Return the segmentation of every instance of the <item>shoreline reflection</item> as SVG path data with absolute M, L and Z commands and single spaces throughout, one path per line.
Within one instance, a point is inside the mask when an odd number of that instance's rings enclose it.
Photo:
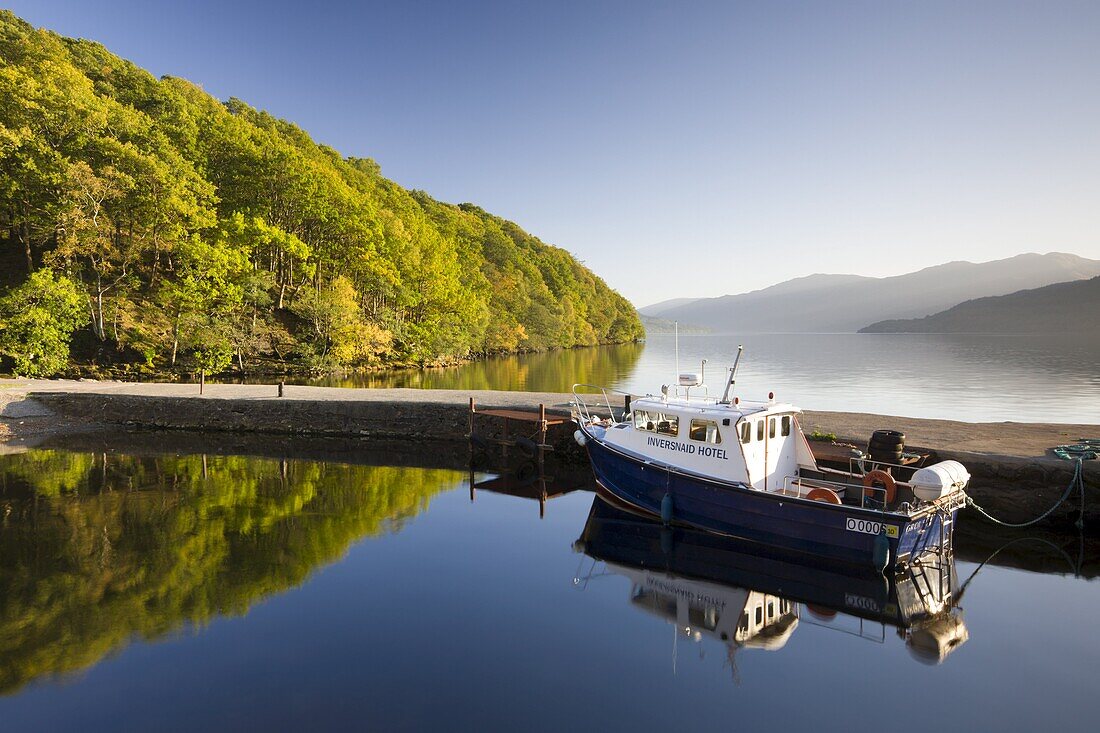
M 464 473 L 456 470 L 357 465 L 204 454 L 142 456 L 39 450 L 0 459 L 0 682 L 0 697 L 15 694 L 32 682 L 58 679 L 89 668 L 138 639 L 152 642 L 203 627 L 216 618 L 246 615 L 259 600 L 301 586 L 316 570 L 340 559 L 353 544 L 365 538 L 396 532 L 408 521 L 425 511 L 433 497 L 463 483 Z

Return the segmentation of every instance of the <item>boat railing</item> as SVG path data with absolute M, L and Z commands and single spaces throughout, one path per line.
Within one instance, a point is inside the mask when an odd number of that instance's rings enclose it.
M 874 621 L 850 614 L 841 612 L 843 617 L 853 618 L 856 625 L 855 629 L 842 627 L 836 623 L 826 623 L 815 621 L 811 619 L 812 614 L 801 614 L 800 622 L 815 626 L 835 632 L 857 637 L 875 643 L 884 644 L 886 639 L 886 623 L 881 621 Z
M 858 457 L 852 456 L 849 460 L 849 473 L 853 476 L 857 475 L 864 476 L 875 470 L 884 470 L 892 476 L 896 485 L 900 487 L 910 487 L 909 483 L 898 478 L 902 470 L 912 471 L 919 467 L 921 463 L 908 465 L 877 460 L 864 456 Z M 886 488 L 872 487 L 865 487 L 868 492 L 882 493 L 881 503 L 885 505 L 888 494 Z M 865 506 L 865 500 L 860 505 Z M 864 497 L 868 497 L 865 492 Z
M 831 489 L 836 488 L 845 489 L 854 487 L 854 485 L 839 481 L 835 481 L 826 479 L 808 479 L 795 475 L 787 475 L 779 492 L 785 495 L 800 496 L 803 488 L 809 489 L 818 488 L 827 488 Z
M 572 390 L 574 400 L 570 405 L 574 420 L 587 424 L 604 419 L 595 411 L 605 409 L 608 417 L 613 423 L 622 421 L 629 410 L 629 402 L 632 395 L 628 392 L 597 385 L 579 383 L 573 385 Z M 612 395 L 622 399 L 622 407 L 618 408 L 620 412 L 620 417 L 616 418 L 615 409 L 612 405 Z M 578 392 L 585 389 L 592 390 L 594 392 Z
M 889 494 L 886 488 L 882 487 L 870 486 L 862 485 L 860 495 L 860 508 L 870 508 L 879 510 L 882 514 L 884 520 L 887 510 L 887 505 L 889 501 Z M 871 498 L 875 500 L 873 505 L 868 507 L 868 499 Z M 881 497 L 876 496 L 881 493 Z
M 808 479 L 795 475 L 784 476 L 784 481 L 780 490 L 783 495 L 802 496 L 802 489 L 825 488 L 832 490 L 843 489 L 846 499 L 849 495 L 849 491 L 854 489 L 858 491 L 860 508 L 871 508 L 881 510 L 885 515 L 888 493 L 886 488 L 846 482 L 814 478 Z M 876 494 L 881 494 L 881 500 L 875 500 L 872 506 L 868 507 L 868 498 L 874 498 Z
M 709 396 L 709 390 L 708 386 L 704 384 L 693 386 L 672 385 L 672 397 L 676 399 L 682 399 L 689 402 L 693 400 L 710 404 L 717 404 L 717 398 L 713 398 Z M 701 390 L 703 394 L 692 395 L 690 390 Z
M 853 456 L 848 459 L 849 463 L 849 473 L 856 475 L 858 470 L 858 475 L 864 475 L 873 470 L 898 469 L 913 470 L 919 466 L 894 463 L 872 459 L 866 456 Z

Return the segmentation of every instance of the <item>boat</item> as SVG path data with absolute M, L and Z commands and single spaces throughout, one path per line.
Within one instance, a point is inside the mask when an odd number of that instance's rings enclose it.
M 765 401 L 747 401 L 734 394 L 740 349 L 720 398 L 710 396 L 704 381 L 705 359 L 700 372 L 679 374 L 675 384 L 662 386 L 660 394 L 639 397 L 595 385 L 574 384 L 571 408 L 577 442 L 587 451 L 600 495 L 628 509 L 663 521 L 798 551 L 816 559 L 873 566 L 879 571 L 906 563 L 925 554 L 949 551 L 958 510 L 965 505 L 969 473 L 959 462 L 945 461 L 921 467 L 854 456 L 847 470 L 818 465 L 799 423 L 800 409 L 769 394 Z
M 776 547 L 762 550 L 757 544 L 685 527 L 669 527 L 614 507 L 596 496 L 582 533 L 572 547 L 594 560 L 592 568 L 573 582 L 579 586 L 610 572 L 630 580 L 629 605 L 675 625 L 678 636 L 698 643 L 707 637 L 725 644 L 731 665 L 738 650 L 751 648 L 775 651 L 782 649 L 801 623 L 820 626 L 884 644 L 888 628 L 895 629 L 912 657 L 923 664 L 938 664 L 970 638 L 958 602 L 961 596 L 952 553 L 930 555 L 886 577 L 867 568 L 820 565 Z

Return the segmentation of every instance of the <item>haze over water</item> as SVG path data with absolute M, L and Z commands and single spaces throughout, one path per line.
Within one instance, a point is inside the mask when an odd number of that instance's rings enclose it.
M 738 342 L 746 346 L 737 377 L 737 394 L 746 399 L 765 399 L 769 390 L 804 409 L 858 412 L 979 422 L 1007 421 L 1100 424 L 1100 339 L 1069 335 L 763 334 L 707 334 L 680 334 L 679 371 L 699 371 L 701 359 L 709 359 L 705 374 L 712 394 L 721 394 L 725 369 L 733 363 Z M 568 392 L 574 383 L 590 383 L 643 394 L 659 392 L 661 385 L 675 381 L 676 353 L 673 334 L 653 334 L 646 343 L 494 358 L 458 367 L 321 380 L 317 383 L 344 386 L 455 388 Z

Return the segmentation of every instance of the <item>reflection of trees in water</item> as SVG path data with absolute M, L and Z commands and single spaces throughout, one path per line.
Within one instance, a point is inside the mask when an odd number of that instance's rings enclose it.
M 186 625 L 203 625 L 216 615 L 243 614 L 257 599 L 301 584 L 315 567 L 338 558 L 356 539 L 395 530 L 426 507 L 430 498 L 462 481 L 462 473 L 445 470 L 346 465 L 237 457 L 169 456 L 148 458 L 41 451 L 3 458 L 0 464 L 0 659 L 0 694 L 11 692 L 37 677 L 63 673 L 91 665 L 135 636 L 151 640 Z
M 468 363 L 461 366 L 358 375 L 322 380 L 319 385 L 349 387 L 410 387 L 440 389 L 504 389 L 558 392 L 568 391 L 574 383 L 614 384 L 623 381 L 634 369 L 645 347 L 644 342 L 612 346 L 568 349 L 537 353 L 494 357 Z

